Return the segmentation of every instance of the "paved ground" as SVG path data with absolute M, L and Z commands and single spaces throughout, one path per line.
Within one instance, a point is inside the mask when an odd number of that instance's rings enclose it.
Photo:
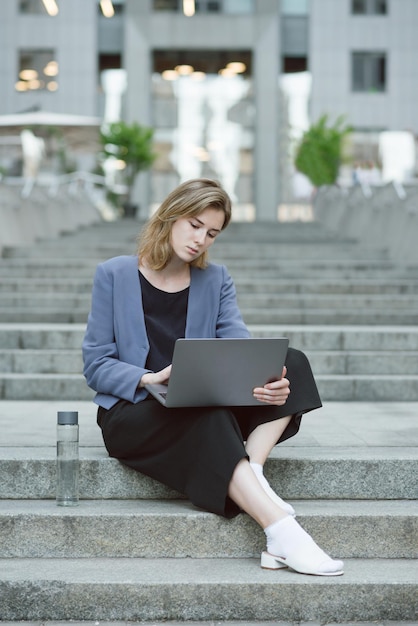
M 136 622 L 137 625 L 142 624 L 145 626 L 325 626 L 319 622 L 217 622 Z M 1 626 L 96 626 L 134 626 L 134 622 L 1 622 Z M 418 622 L 388 622 L 348 622 L 328 623 L 327 626 L 417 626 Z
M 336 447 L 341 448 L 358 447 L 416 447 L 418 456 L 418 403 L 412 402 L 397 403 L 381 402 L 374 403 L 366 402 L 326 402 L 322 408 L 306 415 L 302 422 L 302 427 L 298 435 L 279 447 Z M 80 446 L 103 446 L 100 431 L 96 424 L 96 407 L 92 402 L 46 401 L 0 401 L 0 419 L 1 427 L 0 446 L 15 447 L 34 447 L 55 446 L 56 438 L 55 424 L 57 411 L 74 410 L 79 411 L 80 435 Z
M 418 454 L 418 403 L 372 403 L 326 402 L 324 407 L 305 416 L 299 435 L 281 445 L 285 447 L 293 447 L 297 455 L 297 448 L 310 449 L 314 456 L 322 449 L 334 447 L 340 450 L 349 449 L 355 454 L 368 447 L 371 457 L 377 448 L 386 448 L 388 455 L 396 453 L 394 448 L 409 448 L 408 454 Z M 100 431 L 95 422 L 96 407 L 92 402 L 26 401 L 0 401 L 0 422 L 2 426 L 0 441 L 0 455 L 2 447 L 34 447 L 55 446 L 56 436 L 55 432 L 56 414 L 58 410 L 78 410 L 80 425 L 80 446 L 103 446 Z M 284 626 L 321 626 L 319 622 L 248 622 L 211 621 L 207 622 L 148 622 L 147 626 L 218 626 Z M 1 622 L 1 626 L 140 626 L 131 622 L 80 622 L 76 621 L 66 622 L 32 622 Z M 349 622 L 337 624 L 339 626 L 418 626 L 418 622 L 377 621 L 379 622 Z M 280 446 L 272 453 L 280 456 Z M 333 623 L 326 626 L 337 626 Z

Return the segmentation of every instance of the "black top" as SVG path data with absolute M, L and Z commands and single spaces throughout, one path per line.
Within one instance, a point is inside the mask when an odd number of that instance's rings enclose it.
M 140 281 L 142 292 L 142 301 L 146 327 L 150 348 L 145 367 L 150 370 L 156 372 L 164 368 L 172 362 L 174 343 L 179 338 L 183 338 L 185 334 L 189 287 L 181 291 L 173 293 L 162 291 L 154 286 L 139 272 Z

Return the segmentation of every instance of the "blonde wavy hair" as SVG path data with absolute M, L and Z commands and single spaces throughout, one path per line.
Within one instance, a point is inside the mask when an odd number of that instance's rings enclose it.
M 181 184 L 168 195 L 159 208 L 151 217 L 139 234 L 138 239 L 137 253 L 140 258 L 145 259 L 148 266 L 155 271 L 162 270 L 169 262 L 173 253 L 171 242 L 171 230 L 173 225 L 178 219 L 188 217 L 196 217 L 205 210 L 209 208 L 223 211 L 224 215 L 223 231 L 231 220 L 231 200 L 218 181 L 202 178 L 187 181 Z M 208 263 L 207 250 L 200 256 L 190 264 L 204 270 Z

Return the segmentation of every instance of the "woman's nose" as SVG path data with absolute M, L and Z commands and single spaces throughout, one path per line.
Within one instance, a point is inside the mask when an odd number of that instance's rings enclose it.
M 198 243 L 203 243 L 205 239 L 205 234 L 202 229 L 201 231 L 199 228 L 199 230 L 195 232 L 195 241 Z

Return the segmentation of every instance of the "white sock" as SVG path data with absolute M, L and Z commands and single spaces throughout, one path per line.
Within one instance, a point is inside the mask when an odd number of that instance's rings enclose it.
M 266 528 L 264 530 L 267 540 L 267 551 L 272 555 L 285 559 L 289 559 L 288 563 L 292 568 L 292 554 L 300 555 L 301 551 L 306 554 L 306 561 L 305 565 L 309 568 L 314 568 L 316 574 L 330 574 L 343 570 L 343 562 L 339 560 L 334 560 L 319 547 L 312 538 L 299 524 L 294 518 L 288 516 L 275 522 Z
M 314 541 L 308 533 L 290 515 L 275 522 L 266 528 L 264 530 L 267 540 L 267 550 L 272 555 L 285 557 L 295 549 L 302 543 L 310 543 Z
M 271 487 L 264 475 L 263 471 L 263 467 L 261 464 L 250 462 L 250 465 L 254 472 L 260 484 L 269 497 L 281 508 L 286 512 L 293 517 L 296 515 L 293 507 L 288 503 L 282 500 L 274 491 Z

